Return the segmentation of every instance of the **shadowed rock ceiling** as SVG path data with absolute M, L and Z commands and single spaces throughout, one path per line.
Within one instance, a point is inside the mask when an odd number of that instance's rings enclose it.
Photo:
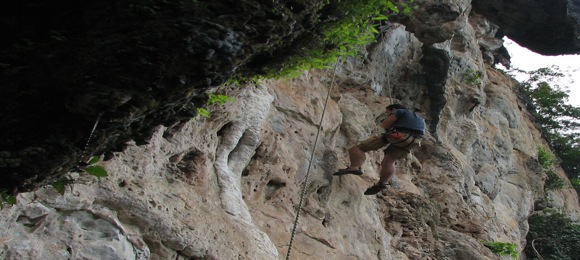
M 135 140 L 138 145 L 146 143 L 154 127 L 160 125 L 172 126 L 193 116 L 196 108 L 205 103 L 204 89 L 221 84 L 234 75 L 250 76 L 261 73 L 263 68 L 276 65 L 282 56 L 294 54 L 299 46 L 306 44 L 316 38 L 320 21 L 332 18 L 332 8 L 320 8 L 323 1 L 231 1 L 225 0 L 203 1 L 103 1 L 87 3 L 75 1 L 48 2 L 35 0 L 23 2 L 11 1 L 0 4 L 0 30 L 4 34 L 0 43 L 0 136 L 0 172 L 3 178 L 0 189 L 12 192 L 29 190 L 54 180 L 94 154 L 107 154 L 113 151 L 122 151 L 127 140 Z M 543 54 L 555 55 L 580 52 L 578 1 L 552 1 L 548 4 L 538 3 L 532 7 L 528 1 L 474 1 L 474 10 L 500 25 L 503 33 L 524 46 Z M 89 142 L 89 137 L 96 124 L 96 129 Z

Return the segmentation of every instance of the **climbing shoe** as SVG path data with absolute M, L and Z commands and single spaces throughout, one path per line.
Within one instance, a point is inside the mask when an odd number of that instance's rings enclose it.
M 376 194 L 381 191 L 387 188 L 386 184 L 382 183 L 378 183 L 368 188 L 364 193 L 364 195 L 372 195 Z
M 340 169 L 332 175 L 337 176 L 339 176 L 348 174 L 361 175 L 364 173 L 359 169 Z

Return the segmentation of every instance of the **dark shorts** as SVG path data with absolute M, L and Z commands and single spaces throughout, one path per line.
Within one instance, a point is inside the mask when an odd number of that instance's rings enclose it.
M 392 138 L 388 134 L 386 138 L 382 135 L 374 136 L 367 139 L 363 141 L 358 146 L 365 152 L 377 150 L 387 146 L 384 150 L 385 154 L 394 159 L 399 159 L 403 158 L 409 154 L 413 150 L 420 146 L 421 138 L 411 136 L 410 134 L 398 132 L 400 136 L 396 139 Z

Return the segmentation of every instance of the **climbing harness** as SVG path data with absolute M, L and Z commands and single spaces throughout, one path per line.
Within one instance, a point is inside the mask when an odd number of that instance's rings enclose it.
M 305 195 L 306 189 L 308 183 L 308 179 L 312 163 L 315 154 L 317 142 L 320 134 L 325 113 L 327 105 L 334 83 L 336 72 L 337 66 L 340 60 L 340 56 L 336 61 L 334 65 L 333 75 L 331 82 L 325 101 L 323 108 L 319 125 L 315 139 L 305 178 L 305 180 L 303 184 L 298 207 L 293 227 L 286 257 L 286 260 L 289 260 L 290 254 L 292 247 L 295 234 L 298 223 L 301 210 L 303 204 L 303 200 Z

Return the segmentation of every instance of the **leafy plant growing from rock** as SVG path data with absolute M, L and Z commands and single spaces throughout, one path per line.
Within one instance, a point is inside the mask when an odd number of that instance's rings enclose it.
M 59 194 L 64 195 L 65 191 L 65 189 L 68 185 L 72 183 L 72 181 L 70 178 L 66 177 L 61 177 L 56 181 L 51 184 L 53 187 Z
M 0 209 L 4 209 L 3 208 L 5 204 L 12 205 L 16 204 L 16 198 L 15 196 L 9 195 L 5 192 L 1 192 L 0 195 Z
M 383 21 L 388 19 L 389 15 L 396 14 L 408 15 L 414 7 L 414 0 L 403 1 L 396 4 L 387 0 L 356 0 L 352 1 L 328 1 L 320 7 L 317 13 L 319 21 L 317 25 L 320 29 L 316 33 L 297 41 L 301 42 L 296 49 L 283 51 L 293 52 L 289 55 L 283 55 L 283 60 L 264 69 L 262 73 L 252 78 L 245 78 L 239 75 L 227 82 L 238 82 L 257 81 L 261 79 L 291 77 L 295 77 L 302 74 L 304 70 L 328 68 L 338 57 L 355 56 L 365 46 L 375 41 L 380 32 L 380 26 Z M 207 107 L 217 103 L 222 105 L 233 98 L 219 94 L 209 94 L 209 99 L 204 107 L 196 107 L 196 114 L 205 117 L 210 117 L 210 112 Z M 274 13 L 279 13 L 275 8 Z
M 462 75 L 464 81 L 471 85 L 476 86 L 482 85 L 481 84 L 481 75 L 479 71 L 470 69 L 465 71 L 464 71 Z
M 546 148 L 540 145 L 537 146 L 538 156 L 538 161 L 544 170 L 547 176 L 545 183 L 545 187 L 544 185 L 545 190 L 557 190 L 562 189 L 565 185 L 564 180 L 557 175 L 554 171 L 554 167 L 556 160 L 554 155 Z
M 545 182 L 545 187 L 544 185 L 545 190 L 558 190 L 562 189 L 566 186 L 564 180 L 551 170 L 548 170 L 546 174 L 547 178 Z
M 107 171 L 101 165 L 96 165 L 100 160 L 99 156 L 94 156 L 89 161 L 85 167 L 79 167 L 79 171 L 95 176 L 98 178 L 108 176 Z M 66 176 L 59 179 L 51 184 L 61 195 L 64 195 L 65 189 L 68 185 L 72 183 L 72 179 Z
M 487 241 L 483 241 L 482 243 L 487 247 L 494 253 L 501 256 L 510 256 L 515 259 L 518 259 L 518 254 L 516 245 L 512 243 L 501 242 Z
M 396 5 L 390 1 L 384 0 L 358 0 L 354 1 L 335 1 L 320 8 L 320 34 L 305 42 L 287 60 L 283 61 L 279 67 L 267 69 L 264 78 L 294 77 L 302 74 L 304 70 L 328 68 L 338 57 L 355 56 L 362 47 L 374 41 L 379 33 L 381 21 L 386 20 L 390 14 L 409 14 L 413 8 L 413 0 Z
M 554 156 L 548 149 L 541 145 L 537 146 L 538 157 L 538 161 L 544 170 L 545 169 L 549 169 L 553 167 L 555 162 L 555 160 Z
M 84 172 L 88 173 L 89 174 L 100 178 L 101 177 L 105 177 L 108 175 L 105 169 L 101 166 L 95 164 L 101 159 L 97 156 L 95 156 L 87 163 L 89 164 L 85 169 L 84 167 Z
M 203 107 L 197 108 L 197 114 L 204 117 L 208 117 L 210 116 L 210 112 L 206 107 L 215 104 L 223 105 L 227 102 L 230 101 L 234 101 L 235 99 L 226 95 L 220 94 L 215 94 L 211 93 L 208 95 L 209 97 L 205 107 Z

